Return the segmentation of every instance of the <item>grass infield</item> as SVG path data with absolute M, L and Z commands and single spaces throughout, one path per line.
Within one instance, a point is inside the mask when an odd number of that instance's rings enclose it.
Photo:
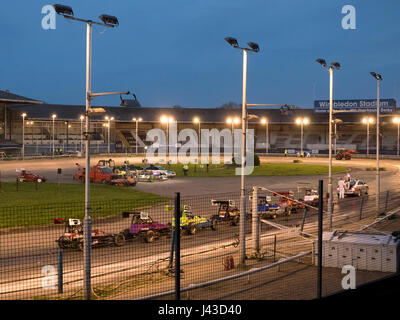
M 0 228 L 11 227 L 40 226 L 53 224 L 53 218 L 84 218 L 84 184 L 75 184 L 39 183 L 37 191 L 34 183 L 19 183 L 17 192 L 16 182 L 1 182 L 0 199 L 1 203 L 0 212 Z M 120 217 L 122 212 L 140 208 L 152 207 L 170 199 L 158 195 L 137 190 L 130 188 L 119 187 L 107 185 L 91 184 L 91 215 L 93 219 L 104 217 Z
M 294 163 L 264 163 L 259 166 L 254 168 L 254 170 L 251 176 L 296 176 L 317 175 L 328 174 L 328 166 L 321 165 Z M 206 165 L 200 165 L 188 164 L 189 169 L 187 173 L 187 177 L 226 177 L 235 176 L 235 168 L 231 166 L 225 166 L 221 164 L 210 164 L 207 171 Z M 170 165 L 160 165 L 167 169 L 175 171 L 178 177 L 184 176 L 183 168 L 183 164 L 174 164 Z M 333 166 L 332 171 L 335 173 L 345 172 L 348 168 L 341 166 Z

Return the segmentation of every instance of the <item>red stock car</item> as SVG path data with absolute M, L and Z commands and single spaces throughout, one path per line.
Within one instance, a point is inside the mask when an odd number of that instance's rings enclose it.
M 18 171 L 20 173 L 18 177 L 19 182 L 36 182 L 36 181 L 40 183 L 41 182 L 45 182 L 47 179 L 43 176 L 38 175 L 24 169 L 17 169 L 17 173 Z
M 54 218 L 54 224 L 65 224 L 64 234 L 57 239 L 56 241 L 61 249 L 77 249 L 83 252 L 84 245 L 83 222 L 79 219 L 68 219 L 66 222 L 64 219 Z M 91 235 L 92 247 L 105 246 L 121 246 L 125 244 L 125 239 L 123 234 L 110 234 L 100 230 L 92 230 Z

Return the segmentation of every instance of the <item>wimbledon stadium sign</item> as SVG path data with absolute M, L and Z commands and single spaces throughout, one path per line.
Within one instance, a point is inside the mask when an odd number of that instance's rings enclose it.
M 351 112 L 376 112 L 376 99 L 369 99 L 365 100 L 333 100 L 333 110 Z M 396 107 L 396 99 L 380 99 L 380 113 L 391 113 L 395 111 Z M 315 100 L 314 103 L 314 111 L 318 113 L 329 113 L 329 100 Z

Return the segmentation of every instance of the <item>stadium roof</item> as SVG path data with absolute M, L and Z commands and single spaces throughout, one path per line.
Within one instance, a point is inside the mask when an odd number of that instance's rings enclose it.
M 37 104 L 41 104 L 44 102 L 33 99 L 27 98 L 16 94 L 10 93 L 7 89 L 6 91 L 0 90 L 0 102 L 9 103 L 22 103 Z
M 171 116 L 180 123 L 191 123 L 194 117 L 198 117 L 202 123 L 224 123 L 228 117 L 241 117 L 241 109 L 209 108 L 193 108 L 175 107 L 171 108 L 149 107 L 125 107 L 95 106 L 104 108 L 107 112 L 103 115 L 113 116 L 116 121 L 130 121 L 134 118 L 142 118 L 144 122 L 159 122 L 162 115 Z M 27 118 L 41 120 L 50 120 L 53 113 L 57 115 L 58 120 L 78 121 L 80 117 L 85 111 L 85 106 L 73 105 L 65 105 L 47 104 L 33 105 L 30 104 L 26 105 L 8 105 L 7 107 L 12 113 L 14 119 L 19 119 L 22 112 L 27 112 Z M 248 114 L 260 117 L 266 117 L 270 123 L 293 123 L 297 117 L 308 117 L 312 123 L 326 123 L 328 119 L 328 114 L 319 113 L 315 113 L 313 109 L 298 109 L 286 111 L 286 112 L 279 109 L 272 109 L 248 108 Z M 349 123 L 359 123 L 367 113 L 342 113 L 333 116 Z M 248 120 L 251 123 L 259 122 L 259 119 Z M 94 120 L 101 120 L 105 117 L 95 117 Z

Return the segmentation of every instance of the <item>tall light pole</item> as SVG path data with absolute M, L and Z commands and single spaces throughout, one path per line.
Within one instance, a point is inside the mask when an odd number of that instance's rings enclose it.
M 118 19 L 116 17 L 104 14 L 99 16 L 103 23 L 95 22 L 90 20 L 75 18 L 71 7 L 57 4 L 53 6 L 57 14 L 62 15 L 64 18 L 81 22 L 86 23 L 86 89 L 85 93 L 86 101 L 86 111 L 85 113 L 86 121 L 85 156 L 85 207 L 84 230 L 84 286 L 83 290 L 85 299 L 90 299 L 91 295 L 91 228 L 90 205 L 90 116 L 96 114 L 97 110 L 95 110 L 90 106 L 92 98 L 99 96 L 116 94 L 120 94 L 123 92 L 116 92 L 94 93 L 91 90 L 91 71 L 92 37 L 92 24 L 113 28 L 119 25 Z M 104 109 L 99 108 L 98 113 L 103 113 Z
M 269 150 L 269 123 L 267 118 L 262 118 L 261 120 L 261 124 L 265 125 L 266 127 L 266 154 L 268 154 Z
M 55 118 L 57 117 L 56 114 L 52 114 L 52 143 L 52 157 L 54 157 L 55 149 Z
M 244 265 L 246 256 L 245 253 L 245 242 L 246 220 L 246 215 L 245 182 L 245 167 L 246 145 L 247 106 L 246 101 L 247 73 L 247 51 L 255 52 L 259 52 L 259 44 L 252 42 L 247 42 L 249 48 L 245 48 L 239 47 L 238 41 L 234 38 L 230 37 L 226 37 L 225 39 L 232 47 L 243 51 L 243 69 L 242 102 L 242 126 L 241 149 L 241 182 L 240 205 L 240 226 L 239 239 L 240 243 L 239 252 L 239 264 Z
M 25 128 L 24 130 L 25 124 L 25 117 L 28 115 L 25 112 L 21 114 L 22 118 L 22 159 L 24 159 L 25 151 L 25 132 L 24 134 Z
M 394 117 L 393 119 L 393 123 L 397 124 L 397 156 L 399 156 L 400 154 L 400 117 Z
M 143 120 L 140 116 L 139 118 L 134 118 L 131 120 L 135 122 L 135 136 L 136 152 L 136 156 L 138 153 L 138 123 L 142 121 Z
M 328 190 L 329 196 L 328 200 L 329 222 L 329 227 L 332 231 L 333 213 L 333 197 L 332 174 L 332 133 L 333 111 L 333 73 L 334 69 L 339 70 L 341 67 L 338 62 L 333 62 L 328 66 L 324 59 L 319 58 L 316 62 L 320 63 L 323 67 L 329 70 L 330 78 L 330 97 L 329 120 L 329 162 L 328 185 Z
M 333 120 L 334 126 L 334 152 L 335 156 L 337 152 L 337 125 L 343 122 L 342 121 L 341 119 L 335 119 Z
M 362 119 L 362 123 L 365 124 L 366 124 L 367 128 L 367 140 L 366 144 L 367 159 L 369 156 L 369 128 L 370 124 L 373 124 L 374 120 L 372 117 L 365 117 Z
M 226 123 L 230 125 L 231 125 L 232 144 L 233 147 L 234 141 L 234 126 L 235 124 L 239 124 L 240 123 L 240 119 L 237 117 L 231 118 L 233 117 L 229 117 L 226 119 Z M 231 149 L 234 151 L 234 148 Z
M 82 114 L 80 117 L 80 146 L 81 156 L 83 152 L 83 121 L 85 118 Z
M 201 143 L 201 122 L 199 118 L 198 117 L 194 117 L 196 118 L 193 118 L 193 122 L 194 124 L 198 124 L 198 155 L 197 159 L 198 163 L 200 162 L 199 159 L 200 159 L 201 147 L 200 149 Z
M 174 120 L 174 118 L 170 116 L 162 116 L 160 119 L 161 123 L 166 124 L 166 152 L 168 156 L 169 154 L 169 124 L 173 122 Z
M 381 75 L 374 72 L 370 72 L 370 73 L 377 81 L 377 94 L 376 109 L 377 107 L 376 120 L 376 185 L 377 189 L 376 204 L 376 211 L 377 217 L 380 213 L 380 169 L 379 165 L 380 151 L 380 81 L 382 81 L 382 77 Z
M 309 123 L 309 119 L 307 118 L 297 118 L 296 120 L 296 124 L 300 125 L 301 129 L 300 150 L 300 155 L 303 155 L 303 141 L 304 129 L 304 125 L 310 124 Z
M 111 121 L 115 120 L 114 119 L 114 117 L 112 117 L 106 116 L 105 119 L 107 122 L 107 132 L 108 148 L 108 154 L 110 154 L 110 133 Z

